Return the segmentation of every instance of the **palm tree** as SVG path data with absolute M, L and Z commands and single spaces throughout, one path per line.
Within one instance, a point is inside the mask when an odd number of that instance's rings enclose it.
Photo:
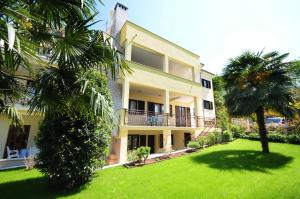
M 111 72 L 113 78 L 118 68 L 124 71 L 129 71 L 128 67 L 120 60 L 118 52 L 110 46 L 109 40 L 105 38 L 101 31 L 94 31 L 90 30 L 90 26 L 94 23 L 93 19 L 98 14 L 96 11 L 96 3 L 102 1 L 92 0 L 57 0 L 53 1 L 43 0 L 32 1 L 18 0 L 0 0 L 0 83 L 0 114 L 10 117 L 15 123 L 21 123 L 21 117 L 14 108 L 14 103 L 27 94 L 26 89 L 20 82 L 20 80 L 32 80 L 36 71 L 33 69 L 32 65 L 40 67 L 45 75 L 56 74 L 52 71 L 56 71 L 66 75 L 66 71 L 74 70 L 80 71 L 93 68 L 106 73 Z M 41 102 L 38 104 L 37 95 L 31 104 L 31 111 L 36 110 L 44 110 L 52 103 L 46 104 Z M 44 51 L 50 52 L 50 56 L 46 61 L 40 58 Z M 105 103 L 94 103 L 102 106 L 95 110 L 105 110 Z M 81 77 L 81 85 L 76 84 L 80 86 L 87 85 Z M 25 71 L 26 75 L 17 73 L 21 70 Z M 42 78 L 41 73 L 37 77 Z
M 39 69 L 35 71 L 34 82 L 35 90 L 29 104 L 29 113 L 38 112 L 43 113 L 44 119 L 41 123 L 36 144 L 41 149 L 37 159 L 44 164 L 38 168 L 47 176 L 56 180 L 66 179 L 66 183 L 71 186 L 84 183 L 90 178 L 94 169 L 102 165 L 106 157 L 106 153 L 113 124 L 114 116 L 111 99 L 107 85 L 107 76 L 115 77 L 119 69 L 124 73 L 130 70 L 124 61 L 120 58 L 120 54 L 110 43 L 110 38 L 102 31 L 91 30 L 91 26 L 95 23 L 94 19 L 97 14 L 96 9 L 96 0 L 28 0 L 24 1 L 9 0 L 9 4 L 0 0 L 10 11 L 12 4 L 19 16 L 12 15 L 10 22 L 16 32 L 26 32 L 28 40 L 33 44 L 33 55 L 26 53 L 24 60 L 30 60 L 34 56 L 41 59 L 34 64 Z M 19 14 L 19 10 L 23 11 L 24 7 L 27 12 L 24 12 L 27 26 L 19 30 L 19 18 L 24 18 L 23 14 Z M 6 26 L 2 26 L 5 43 L 9 47 L 9 41 Z M 16 41 L 12 50 L 7 47 L 7 51 L 17 53 L 26 51 L 20 50 Z M 68 140 L 58 141 L 72 131 L 76 132 Z M 18 69 L 12 69 L 12 78 L 15 79 Z M 30 71 L 32 63 L 27 61 L 28 66 L 25 70 Z M 72 160 L 66 162 L 64 157 L 69 157 L 72 153 Z M 75 148 L 83 155 L 78 157 Z M 52 129 L 53 125 L 63 127 Z M 47 52 L 47 56 L 43 56 L 43 52 Z M 18 95 L 22 93 L 14 89 Z M 52 126 L 49 134 L 49 125 Z M 8 16 L 5 12 L 4 19 Z M 19 66 L 24 66 L 24 61 Z M 69 163 L 75 165 L 70 167 Z
M 31 79 L 29 75 L 32 73 L 30 61 L 39 60 L 35 53 L 36 45 L 31 39 L 30 28 L 30 20 L 34 20 L 38 21 L 37 18 L 32 15 L 28 12 L 29 5 L 26 1 L 6 0 L 0 0 L 0 114 L 8 117 L 12 119 L 13 123 L 20 124 L 22 121 L 18 112 L 14 107 L 14 103 L 26 95 L 26 88 L 19 81 Z M 18 71 L 27 71 L 27 73 L 18 73 Z
M 224 71 L 223 77 L 225 84 L 226 95 L 225 96 L 225 102 L 228 108 L 229 113 L 233 116 L 249 116 L 253 114 L 256 114 L 263 153 L 269 153 L 267 134 L 265 123 L 264 113 L 266 109 L 271 109 L 285 116 L 290 117 L 294 116 L 294 109 L 292 105 L 294 101 L 292 90 L 296 85 L 296 76 L 294 72 L 294 68 L 299 67 L 298 63 L 293 61 L 287 62 L 285 60 L 289 54 L 280 54 L 277 52 L 272 52 L 265 54 L 262 52 L 256 53 L 248 51 L 235 58 L 231 58 Z

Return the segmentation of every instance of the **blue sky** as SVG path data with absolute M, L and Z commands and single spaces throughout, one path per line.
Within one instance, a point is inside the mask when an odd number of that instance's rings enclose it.
M 113 9 L 115 4 L 119 2 L 128 7 L 128 19 L 133 22 L 199 55 L 201 60 L 205 65 L 205 69 L 217 74 L 221 74 L 223 68 L 226 64 L 229 58 L 236 56 L 247 49 L 258 51 L 265 49 L 265 52 L 276 50 L 282 53 L 289 52 L 290 56 L 289 59 L 300 59 L 300 11 L 300 0 L 121 0 L 117 1 L 113 0 L 103 0 L 104 6 L 100 5 L 98 9 L 100 13 L 98 17 L 102 21 L 95 25 L 94 29 L 104 29 L 106 22 L 109 18 L 109 11 Z

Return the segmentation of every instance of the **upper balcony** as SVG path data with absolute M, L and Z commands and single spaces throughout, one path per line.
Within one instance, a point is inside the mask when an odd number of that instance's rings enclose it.
M 164 72 L 192 81 L 200 83 L 200 79 L 199 76 L 201 68 L 200 60 L 199 56 L 153 33 L 131 22 L 127 21 L 123 27 L 120 34 L 120 44 L 125 50 L 125 60 L 136 62 L 146 66 L 151 67 Z
M 154 68 L 158 70 L 163 71 L 182 78 L 192 81 L 194 81 L 194 72 L 193 67 L 178 61 L 169 57 L 167 60 L 165 57 L 165 55 L 155 52 L 149 49 L 144 48 L 134 44 L 132 45 L 131 56 L 131 61 L 150 67 Z

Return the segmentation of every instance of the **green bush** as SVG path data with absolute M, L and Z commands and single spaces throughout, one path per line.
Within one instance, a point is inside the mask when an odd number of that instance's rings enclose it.
M 61 187 L 70 188 L 81 185 L 90 180 L 94 170 L 104 165 L 107 154 L 107 149 L 110 138 L 110 129 L 98 123 L 94 125 L 90 120 L 86 120 L 82 117 L 78 118 L 74 118 L 66 116 L 58 116 L 56 117 L 45 117 L 40 125 L 37 137 L 37 145 L 40 150 L 37 157 L 37 162 L 40 162 L 37 166 L 38 169 L 49 178 L 50 182 Z
M 300 135 L 298 134 L 289 134 L 291 135 L 287 135 L 287 140 L 289 143 L 296 144 L 300 144 Z
M 300 144 L 300 135 L 296 134 L 291 134 L 293 133 L 288 134 L 284 133 L 268 133 L 267 137 L 270 142 L 288 143 L 295 144 Z M 247 135 L 245 135 L 241 138 L 247 139 L 254 140 L 260 140 L 260 137 L 258 133 L 251 133 Z
M 215 144 L 223 143 L 222 142 L 222 138 L 223 140 L 222 135 L 223 134 L 219 131 L 214 131 L 213 133 L 215 137 Z
M 216 144 L 216 140 L 215 135 L 214 133 L 210 133 L 207 137 L 207 142 L 208 146 L 212 146 L 212 145 Z
M 140 163 L 142 161 L 145 163 L 146 160 L 150 154 L 151 148 L 146 146 L 142 146 L 142 147 L 137 148 L 137 155 L 139 159 Z
M 231 127 L 231 131 L 233 135 L 234 138 L 243 138 L 241 137 L 245 136 L 245 130 L 241 127 L 236 125 L 232 125 Z
M 284 143 L 288 142 L 287 136 L 281 133 L 270 133 L 266 136 L 268 136 L 268 140 L 272 142 L 277 142 Z
M 289 133 L 291 134 L 300 135 L 300 125 L 299 124 Z
M 137 162 L 139 159 L 139 157 L 137 153 L 137 150 L 131 150 L 133 151 L 129 151 L 127 156 L 128 162 L 133 163 Z
M 193 149 L 196 150 L 201 148 L 201 146 L 199 142 L 197 141 L 190 141 L 187 145 L 188 147 Z
M 260 137 L 258 133 L 250 133 L 248 134 L 243 136 L 243 138 L 246 138 L 252 140 L 260 140 Z
M 203 148 L 206 143 L 206 138 L 202 136 L 201 136 L 196 140 L 199 144 L 201 149 L 202 148 Z
M 231 131 L 230 130 L 226 130 L 224 131 L 223 132 L 223 141 L 225 142 L 229 142 L 233 140 L 233 136 Z

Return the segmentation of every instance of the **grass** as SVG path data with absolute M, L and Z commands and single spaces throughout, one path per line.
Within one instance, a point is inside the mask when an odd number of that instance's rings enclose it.
M 246 198 L 253 199 L 266 198 L 270 199 L 275 198 L 300 198 L 300 145 L 295 145 L 274 143 L 270 143 L 271 154 L 265 155 L 261 154 L 260 149 L 260 143 L 256 141 L 242 140 L 237 140 L 228 144 L 214 146 L 196 153 L 155 164 L 137 168 L 129 169 L 122 167 L 117 167 L 97 172 L 96 176 L 90 184 L 80 189 L 75 190 L 71 192 L 62 192 L 56 191 L 47 185 L 46 179 L 36 170 L 30 171 L 25 171 L 21 169 L 0 172 L 0 198 L 74 198 L 126 198 L 130 199 L 145 198 L 207 198 L 211 199 L 216 198 Z

